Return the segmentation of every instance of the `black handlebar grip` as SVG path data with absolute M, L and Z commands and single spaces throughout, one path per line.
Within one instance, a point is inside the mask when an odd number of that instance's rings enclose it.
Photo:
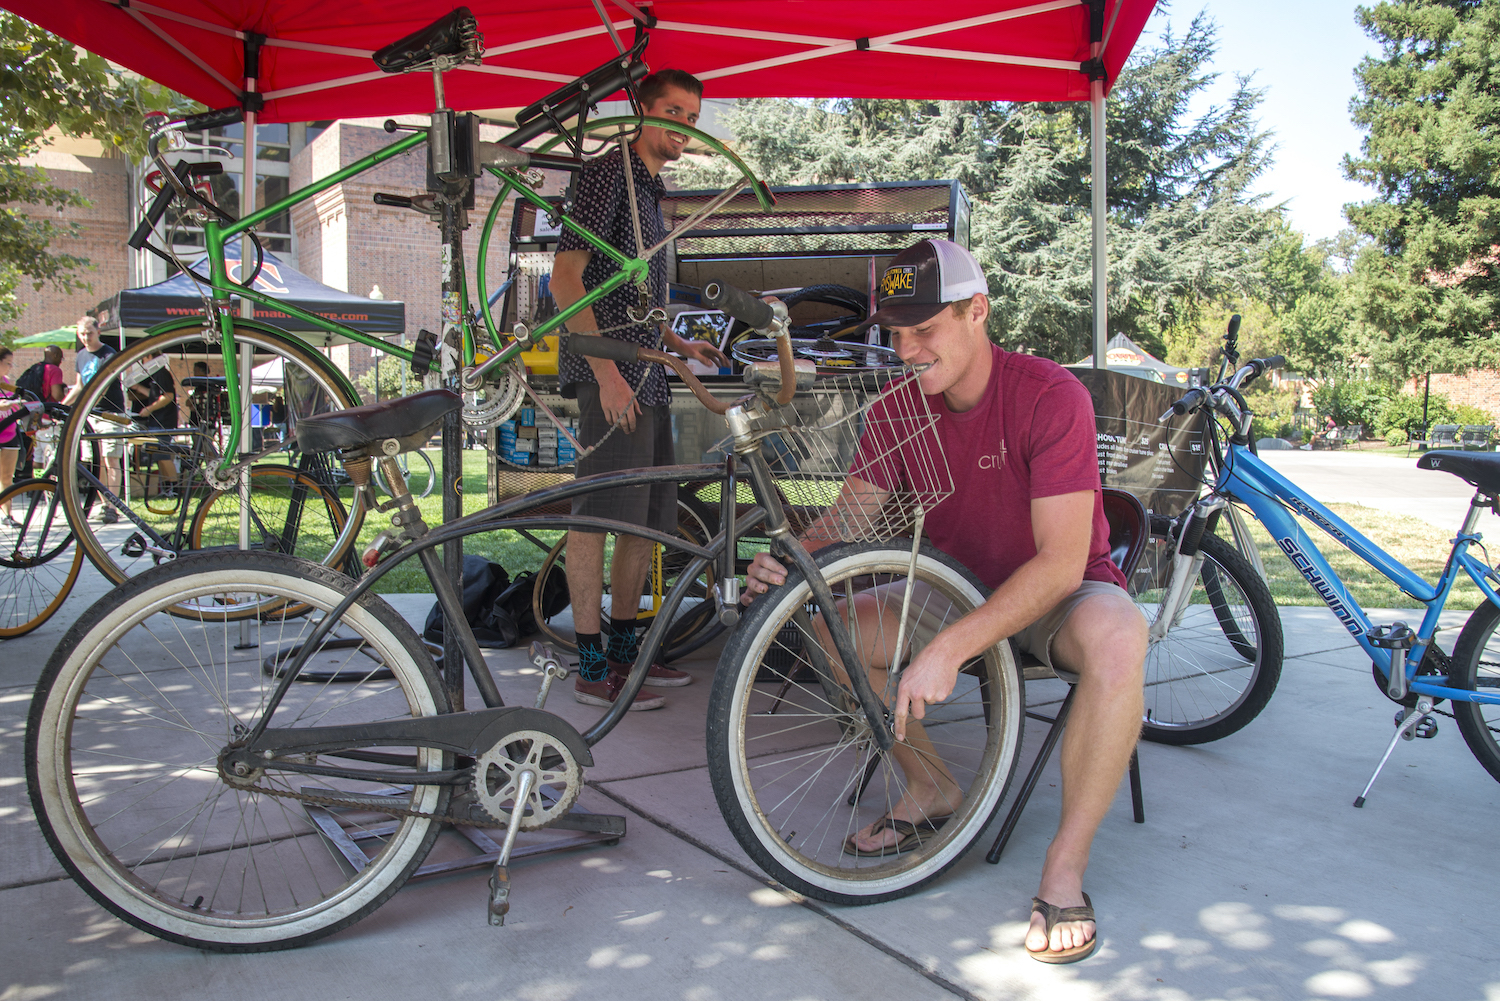
M 237 123 L 243 120 L 244 110 L 241 106 L 233 106 L 209 111 L 185 117 L 181 128 L 188 130 L 208 129 L 225 126 Z
M 1231 338 L 1235 337 L 1240 329 L 1241 321 L 1241 314 L 1233 314 L 1229 321 L 1227 331 L 1227 336 Z
M 1284 356 L 1280 355 L 1276 355 L 1262 360 L 1266 369 L 1269 370 L 1279 369 L 1285 366 L 1286 360 Z
M 711 308 L 720 310 L 753 328 L 762 329 L 770 326 L 776 317 L 771 306 L 741 290 L 723 283 L 710 283 L 703 288 L 703 302 Z
M 411 197 L 378 192 L 372 195 L 374 203 L 380 205 L 407 208 L 411 208 L 413 203 Z
M 177 192 L 171 183 L 167 182 L 163 184 L 148 208 L 144 218 L 126 242 L 134 250 L 142 250 Z M 173 169 L 179 180 L 185 181 L 195 165 L 183 160 L 177 163 Z
M 638 353 L 639 346 L 633 343 L 608 337 L 576 334 L 562 339 L 562 349 L 567 350 L 579 355 L 623 362 L 634 362 L 638 360 Z

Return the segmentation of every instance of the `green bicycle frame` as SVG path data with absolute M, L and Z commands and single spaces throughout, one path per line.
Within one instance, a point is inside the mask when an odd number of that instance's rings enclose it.
M 323 331 L 377 349 L 410 363 L 414 350 L 391 345 L 386 340 L 323 317 L 229 279 L 224 250 L 228 241 L 330 188 L 427 142 L 426 130 L 405 137 L 233 223 L 209 220 L 204 223 L 205 249 L 210 262 L 209 277 L 222 335 L 220 345 L 229 399 L 240 400 L 240 379 L 234 334 L 235 317 L 228 305 L 231 295 L 279 311 Z M 516 340 L 506 346 L 493 321 L 485 289 L 484 273 L 498 209 L 512 190 L 542 210 L 553 211 L 546 199 L 522 182 L 519 176 L 499 168 L 486 167 L 502 183 L 482 232 L 477 264 L 482 316 L 491 341 L 501 356 L 497 364 L 508 363 L 537 340 L 627 282 L 642 283 L 648 274 L 648 261 L 626 255 L 565 215 L 561 224 L 618 264 L 621 270 L 531 333 L 527 343 Z M 768 210 L 774 202 L 764 184 L 754 177 L 742 161 L 713 138 L 696 129 L 668 120 L 647 118 L 644 122 L 690 135 L 729 158 L 749 182 L 762 206 Z M 476 341 L 469 320 L 467 286 L 461 292 L 462 361 L 465 368 L 474 364 Z M 243 416 L 237 407 L 230 410 L 230 435 L 223 464 L 231 464 L 243 434 Z M 643 121 L 632 116 L 600 120 L 593 127 L 614 127 Z M 540 147 L 547 150 L 562 140 L 559 135 Z M 169 321 L 147 331 L 153 333 L 178 321 Z

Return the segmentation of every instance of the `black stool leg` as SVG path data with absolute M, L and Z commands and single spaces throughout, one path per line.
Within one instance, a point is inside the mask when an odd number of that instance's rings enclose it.
M 847 800 L 847 805 L 854 807 L 863 795 L 882 757 L 882 752 L 872 746 L 871 755 L 863 776 L 862 780 L 857 789 Z
M 1143 824 L 1145 819 L 1138 756 L 1137 751 L 1133 749 L 1129 767 L 1129 774 L 1130 780 L 1134 823 Z
M 986 862 L 996 864 L 1033 791 L 1042 771 L 1054 750 L 1066 723 L 1076 687 L 1070 685 L 1068 694 L 1061 705 L 1044 741 L 990 850 L 986 856 Z

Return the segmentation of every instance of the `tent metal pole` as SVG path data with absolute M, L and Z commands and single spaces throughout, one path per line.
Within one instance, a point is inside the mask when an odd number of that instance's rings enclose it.
M 255 184 L 257 165 L 257 108 L 247 100 L 243 121 L 243 172 L 240 205 L 242 218 L 256 210 Z M 247 340 L 240 343 L 238 365 L 240 376 L 240 399 L 234 402 L 238 408 L 241 420 L 240 454 L 242 459 L 254 451 L 251 411 L 253 387 L 254 349 Z M 248 466 L 240 475 L 240 504 L 238 534 L 238 547 L 242 552 L 250 549 L 251 482 Z M 247 96 L 256 92 L 258 85 L 259 41 L 248 36 L 245 40 L 246 69 L 244 90 Z M 247 262 L 250 233 L 243 233 L 239 235 L 240 255 L 240 282 L 244 282 L 249 273 Z M 255 646 L 249 620 L 241 621 L 238 649 L 245 649 Z M 254 303 L 243 295 L 240 300 L 240 315 L 248 320 L 254 318 Z
M 1090 81 L 1090 108 L 1091 128 L 1093 257 L 1093 364 L 1096 369 L 1107 368 L 1106 347 L 1108 339 L 1107 310 L 1107 275 L 1108 265 L 1106 227 L 1105 110 L 1104 80 L 1097 78 Z M 1096 43 L 1095 49 L 1103 48 Z

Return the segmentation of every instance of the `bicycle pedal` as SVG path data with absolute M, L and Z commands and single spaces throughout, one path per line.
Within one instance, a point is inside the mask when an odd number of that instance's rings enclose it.
M 505 917 L 509 910 L 510 877 L 507 866 L 496 865 L 489 881 L 490 892 L 487 915 L 488 925 L 496 927 L 503 926 Z
M 1428 739 L 1434 738 L 1438 732 L 1438 724 L 1434 718 L 1427 716 L 1405 730 L 1402 734 L 1402 739 L 1411 740 L 1415 738 Z M 1399 727 L 1407 714 L 1405 710 L 1396 712 L 1394 719 L 1394 724 Z

